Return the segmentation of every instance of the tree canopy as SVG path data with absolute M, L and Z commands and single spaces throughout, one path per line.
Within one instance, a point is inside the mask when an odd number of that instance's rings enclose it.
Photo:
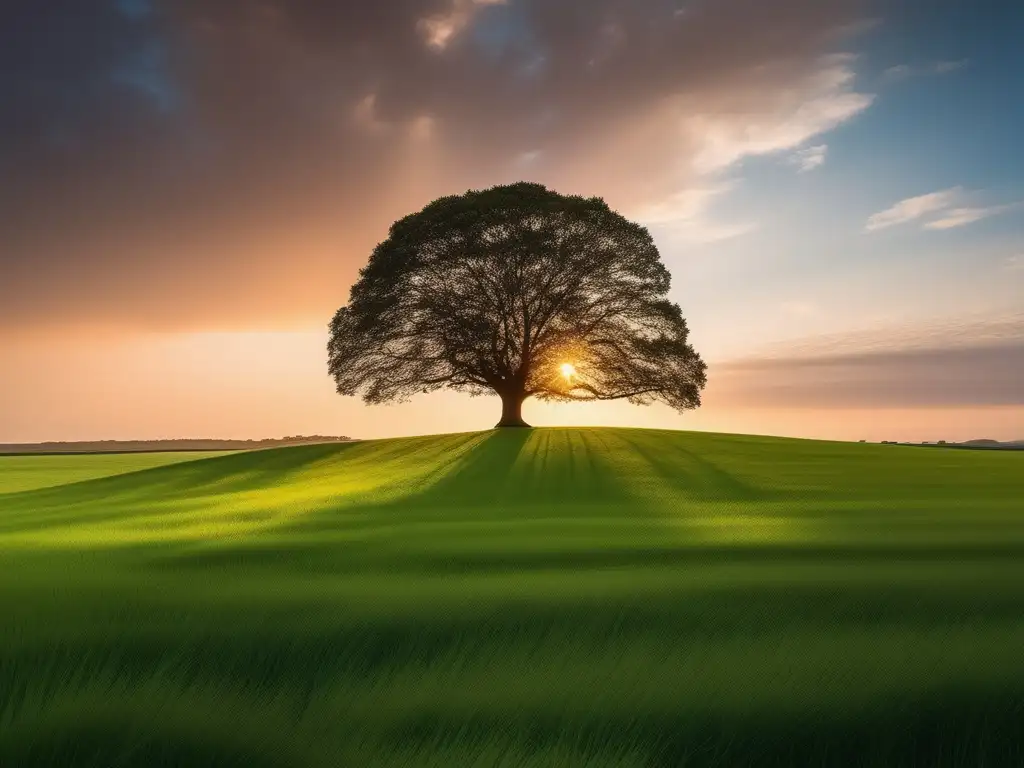
M 501 426 L 526 426 L 520 412 L 524 400 L 585 401 L 623 399 L 642 405 L 660 401 L 680 411 L 699 407 L 707 367 L 688 342 L 688 329 L 679 307 L 667 299 L 671 278 L 647 229 L 612 211 L 602 199 L 560 195 L 538 184 L 520 183 L 441 198 L 393 224 L 387 239 L 376 247 L 351 290 L 349 303 L 337 311 L 331 323 L 327 365 L 341 395 L 361 395 L 368 404 L 404 400 L 413 394 L 447 388 L 478 394 L 493 392 L 503 399 Z

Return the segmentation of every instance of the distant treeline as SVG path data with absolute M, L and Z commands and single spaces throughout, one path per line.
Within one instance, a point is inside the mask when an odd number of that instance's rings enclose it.
M 131 441 L 110 440 L 73 442 L 48 442 L 29 444 L 0 444 L 0 453 L 8 454 L 43 453 L 57 454 L 78 453 L 127 453 L 132 452 L 246 450 L 294 445 L 353 441 L 348 436 L 297 435 L 280 438 L 270 438 L 258 440 L 186 439 L 149 440 Z
M 916 443 L 907 443 L 895 441 L 882 441 L 883 444 L 892 444 L 927 447 L 950 448 L 984 450 L 1024 450 L 1024 440 L 1004 442 L 987 439 L 978 439 L 958 443 L 944 441 Z

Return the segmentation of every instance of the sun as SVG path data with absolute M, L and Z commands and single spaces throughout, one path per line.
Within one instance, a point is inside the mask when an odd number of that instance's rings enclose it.
M 574 366 L 570 363 L 566 362 L 566 363 L 561 364 L 560 368 L 562 376 L 569 380 L 576 375 L 576 370 Z

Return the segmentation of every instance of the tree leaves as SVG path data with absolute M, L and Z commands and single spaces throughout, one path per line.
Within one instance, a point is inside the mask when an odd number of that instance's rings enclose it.
M 538 184 L 520 183 L 438 199 L 420 211 L 394 223 L 387 239 L 376 247 L 351 291 L 349 304 L 338 311 L 330 324 L 329 370 L 341 395 L 361 395 L 368 404 L 407 399 L 412 394 L 447 388 L 477 393 L 489 390 L 517 403 L 530 396 L 558 401 L 627 399 L 636 403 L 664 402 L 679 410 L 699 407 L 707 366 L 687 342 L 688 330 L 679 307 L 666 299 L 671 280 L 648 231 L 609 209 L 602 199 L 559 195 Z M 561 374 L 561 364 L 569 362 L 577 373 L 569 379 Z

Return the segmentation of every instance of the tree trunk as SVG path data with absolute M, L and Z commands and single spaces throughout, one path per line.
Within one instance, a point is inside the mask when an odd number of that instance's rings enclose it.
M 500 420 L 495 426 L 499 428 L 508 427 L 530 427 L 522 418 L 522 404 L 525 398 L 520 392 L 513 392 L 511 393 L 499 393 L 502 401 L 502 415 Z

